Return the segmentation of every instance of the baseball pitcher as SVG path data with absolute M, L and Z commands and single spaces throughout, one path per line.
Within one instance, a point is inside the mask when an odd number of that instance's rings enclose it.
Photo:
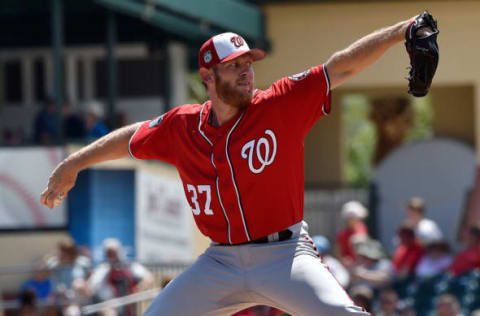
M 78 172 L 99 162 L 131 156 L 137 159 L 159 160 L 175 165 L 182 179 L 185 195 L 192 209 L 193 216 L 200 231 L 211 239 L 211 245 L 189 268 L 171 282 L 155 299 L 145 314 L 149 316 L 228 315 L 253 305 L 270 305 L 294 315 L 369 315 L 355 305 L 322 262 L 308 233 L 308 225 L 303 221 L 304 177 L 304 138 L 316 121 L 330 112 L 331 91 L 375 61 L 388 49 L 405 38 L 406 31 L 417 19 L 412 18 L 374 32 L 362 38 L 343 50 L 336 52 L 324 63 L 292 76 L 282 78 L 263 91 L 254 88 L 253 63 L 266 57 L 266 53 L 259 49 L 250 49 L 243 37 L 230 32 L 217 35 L 206 41 L 200 49 L 198 59 L 200 76 L 207 89 L 210 100 L 202 104 L 188 104 L 177 107 L 149 121 L 141 122 L 116 130 L 66 158 L 53 172 L 41 197 L 42 203 L 51 208 L 60 203 L 74 185 Z

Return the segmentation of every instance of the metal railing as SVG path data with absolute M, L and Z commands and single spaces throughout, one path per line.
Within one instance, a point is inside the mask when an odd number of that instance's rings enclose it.
M 59 300 L 47 300 L 49 301 L 36 300 L 35 307 L 41 310 L 48 308 L 52 316 L 52 310 L 62 311 L 62 314 L 73 315 L 88 315 L 109 310 L 116 310 L 129 305 L 133 305 L 134 315 L 142 315 L 153 299 L 168 282 L 185 269 L 189 265 L 183 264 L 149 264 L 145 265 L 153 275 L 154 279 L 153 288 L 143 291 L 97 303 L 91 303 L 91 301 L 80 300 L 76 297 L 70 297 Z M 25 275 L 24 279 L 28 278 L 38 266 L 31 264 L 8 266 L 0 267 L 0 282 L 3 282 L 13 275 Z M 21 303 L 19 299 L 12 298 L 0 300 L 0 311 L 4 310 L 6 315 L 15 315 L 21 307 Z M 64 312 L 69 307 L 76 307 L 69 309 L 69 312 Z M 20 289 L 17 293 L 20 294 Z

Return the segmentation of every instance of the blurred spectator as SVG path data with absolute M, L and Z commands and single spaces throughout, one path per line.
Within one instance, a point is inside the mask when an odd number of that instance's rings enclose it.
M 344 204 L 342 208 L 341 215 L 345 222 L 345 227 L 338 232 L 337 237 L 338 254 L 340 259 L 344 265 L 349 266 L 355 259 L 355 253 L 353 244 L 355 240 L 367 239 L 368 233 L 367 227 L 363 221 L 368 215 L 367 209 L 358 201 L 351 201 Z
M 43 145 L 50 145 L 55 144 L 58 136 L 59 136 L 58 121 L 58 116 L 56 111 L 56 107 L 55 103 L 53 99 L 49 98 L 45 103 L 42 109 L 37 113 L 34 124 L 34 139 L 35 143 Z
M 441 240 L 443 237 L 443 235 L 437 224 L 432 220 L 425 217 L 425 201 L 418 197 L 414 197 L 407 201 L 406 210 L 406 222 L 414 227 L 415 234 L 419 241 L 425 245 L 433 241 Z
M 53 288 L 51 280 L 49 279 L 50 275 L 50 271 L 42 264 L 39 264 L 35 269 L 32 276 L 22 284 L 21 289 L 22 294 L 28 290 L 32 291 L 38 299 L 42 301 L 46 301 L 52 298 L 53 292 Z
M 72 299 L 80 292 L 85 291 L 86 287 L 85 281 L 89 274 L 91 267 L 91 262 L 89 258 L 79 254 L 77 247 L 72 239 L 68 238 L 59 242 L 56 255 L 47 260 L 47 265 L 52 272 L 51 278 L 58 299 Z
M 96 301 L 105 301 L 113 298 L 127 295 L 147 289 L 153 285 L 153 275 L 142 265 L 135 262 L 127 262 L 125 257 L 124 250 L 119 240 L 112 238 L 104 240 L 103 245 L 104 254 L 107 260 L 107 262 L 96 267 L 88 281 L 88 285 L 91 293 Z M 132 306 L 127 306 L 121 313 L 121 315 L 134 315 Z
M 394 289 L 390 288 L 386 288 L 379 293 L 378 306 L 374 314 L 376 316 L 399 316 L 399 312 L 397 307 L 398 301 L 398 296 Z
M 66 101 L 62 109 L 64 130 L 64 135 L 67 140 L 71 140 L 76 141 L 84 139 L 86 134 L 85 127 L 85 123 L 82 116 L 77 113 L 73 110 L 71 104 Z
M 443 294 L 438 297 L 436 305 L 436 315 L 439 316 L 460 316 L 464 315 L 461 311 L 459 302 L 455 296 L 450 294 Z
M 472 270 L 476 268 L 480 268 L 480 225 L 473 225 L 469 228 L 465 244 L 465 248 L 455 256 L 454 260 L 452 264 L 448 270 L 453 276 L 457 276 L 463 274 Z
M 369 287 L 373 290 L 379 290 L 384 287 L 389 286 L 392 280 L 392 263 L 385 255 L 382 245 L 377 240 L 368 240 L 358 244 L 356 247 L 357 258 L 355 264 L 350 267 L 351 286 L 360 285 L 365 285 Z
M 349 285 L 350 279 L 349 273 L 347 269 L 343 266 L 341 262 L 334 257 L 330 255 L 330 250 L 331 248 L 329 240 L 325 237 L 321 235 L 317 235 L 312 237 L 313 242 L 317 249 L 317 250 L 321 256 L 323 263 L 328 266 L 330 271 L 341 285 L 345 288 Z
M 435 241 L 427 245 L 424 256 L 420 260 L 415 270 L 415 275 L 419 278 L 429 278 L 446 271 L 451 264 L 453 259 L 448 242 L 443 240 Z
M 62 311 L 62 316 L 80 316 L 82 315 L 81 310 L 79 305 L 68 305 L 70 306 L 66 306 Z M 104 315 L 102 316 L 106 316 L 108 315 Z
M 40 312 L 39 312 L 37 307 L 36 300 L 35 292 L 32 290 L 26 290 L 21 292 L 19 299 L 20 303 L 20 307 L 19 316 L 40 316 Z
M 356 306 L 358 306 L 362 307 L 365 311 L 370 312 L 372 312 L 372 306 L 374 295 L 373 291 L 369 286 L 361 285 L 358 285 L 354 286 L 350 289 L 349 294 L 352 300 Z
M 422 245 L 418 240 L 415 235 L 413 227 L 408 224 L 403 224 L 398 228 L 397 233 L 400 243 L 396 249 L 393 256 L 393 264 L 397 277 L 402 278 L 414 275 L 415 269 L 419 261 L 424 253 L 424 249 Z
M 109 133 L 109 128 L 105 124 L 103 120 L 104 118 L 104 109 L 102 104 L 96 101 L 91 101 L 85 105 L 86 111 L 85 121 L 86 131 L 86 135 L 89 140 L 97 139 Z

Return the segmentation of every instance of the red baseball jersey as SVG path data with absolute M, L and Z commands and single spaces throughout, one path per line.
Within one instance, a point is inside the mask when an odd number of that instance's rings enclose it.
M 210 100 L 203 104 L 189 104 L 177 107 L 157 118 L 142 124 L 132 137 L 129 144 L 130 155 L 138 159 L 156 159 L 176 165 L 182 180 L 186 197 L 191 207 L 197 225 L 202 233 L 218 243 L 239 244 L 283 230 L 303 219 L 304 185 L 304 138 L 315 122 L 330 111 L 330 96 L 329 81 L 326 69 L 322 64 L 297 75 L 283 78 L 264 91 L 256 90 L 250 104 L 227 123 L 219 127 L 213 127 L 208 123 L 212 105 Z

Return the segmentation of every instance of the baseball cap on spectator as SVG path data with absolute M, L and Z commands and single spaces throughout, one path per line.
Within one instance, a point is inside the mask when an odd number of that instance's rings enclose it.
M 111 251 L 115 252 L 117 255 L 119 260 L 124 260 L 125 258 L 125 254 L 124 249 L 121 243 L 118 239 L 114 238 L 108 238 L 103 241 L 103 249 L 106 256 L 108 252 Z
M 355 254 L 363 256 L 374 260 L 378 260 L 381 259 L 385 257 L 385 254 L 382 246 L 381 243 L 375 240 L 368 240 L 363 242 L 362 242 L 355 245 Z
M 98 119 L 102 119 L 104 116 L 104 108 L 102 104 L 100 102 L 92 100 L 85 104 L 84 106 L 86 109 L 86 113 L 89 114 L 93 115 L 94 117 Z
M 363 219 L 367 217 L 368 215 L 368 210 L 358 201 L 353 200 L 346 203 L 342 206 L 342 208 L 341 213 L 343 218 L 355 217 L 356 218 Z
M 227 32 L 212 37 L 203 44 L 200 49 L 198 63 L 199 61 L 199 68 L 206 68 L 208 69 L 220 63 L 223 63 L 248 53 L 253 59 L 253 61 L 257 61 L 266 57 L 266 52 L 258 48 L 251 49 L 243 38 L 237 34 L 231 32 Z
M 366 299 L 370 300 L 374 298 L 374 294 L 372 289 L 369 286 L 361 284 L 352 287 L 349 292 L 349 295 L 353 298 L 360 296 Z
M 417 210 L 423 212 L 425 208 L 425 204 L 426 206 L 425 200 L 419 197 L 413 197 L 407 201 L 406 206 L 409 208 Z

